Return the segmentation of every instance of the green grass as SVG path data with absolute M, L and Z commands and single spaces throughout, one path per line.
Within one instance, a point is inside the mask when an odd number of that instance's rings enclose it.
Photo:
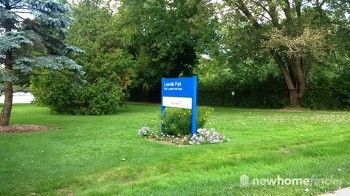
M 152 142 L 137 136 L 137 131 L 141 126 L 157 124 L 159 117 L 159 106 L 130 104 L 117 115 L 95 116 L 72 116 L 51 114 L 48 109 L 29 105 L 14 105 L 11 124 L 42 124 L 52 127 L 51 131 L 44 132 L 0 135 L 0 195 L 37 194 L 48 195 L 86 194 L 159 195 L 277 195 L 284 194 L 288 195 L 315 194 L 338 189 L 338 185 L 290 186 L 256 186 L 245 188 L 239 187 L 239 178 L 243 173 L 252 178 L 274 178 L 278 175 L 284 178 L 335 178 L 343 180 L 341 187 L 350 187 L 350 112 L 332 112 L 320 111 L 288 112 L 269 110 L 254 110 L 223 108 L 216 108 L 206 126 L 215 128 L 231 140 L 223 144 L 179 147 Z

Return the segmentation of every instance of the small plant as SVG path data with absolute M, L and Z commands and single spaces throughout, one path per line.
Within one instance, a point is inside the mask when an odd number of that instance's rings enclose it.
M 178 136 L 179 135 L 188 135 L 190 134 L 191 122 L 191 110 L 186 109 L 172 108 L 166 108 L 165 112 L 164 113 L 161 118 L 161 131 L 165 134 Z M 213 108 L 205 107 L 198 107 L 197 112 L 197 127 L 204 127 L 204 126 L 207 121 L 209 115 L 213 110 Z
M 227 140 L 224 135 L 223 135 L 219 133 L 214 129 L 212 128 L 209 130 L 202 128 L 201 128 L 197 130 L 197 134 L 192 136 L 190 139 L 189 144 L 193 145 L 194 144 L 200 144 L 207 143 L 211 144 L 220 143 L 226 141 L 228 141 Z
M 172 143 L 176 145 L 182 145 L 205 144 L 214 144 L 223 142 L 227 140 L 224 135 L 220 134 L 213 128 L 209 130 L 202 128 L 197 129 L 196 135 L 190 136 L 191 118 L 191 112 L 190 110 L 174 108 L 167 108 L 161 118 L 161 123 L 160 127 L 156 125 L 153 130 L 158 130 L 157 132 L 153 131 L 148 127 L 143 127 L 138 130 L 138 135 L 142 137 L 159 141 L 168 143 Z M 201 107 L 197 109 L 197 127 L 203 127 L 207 120 L 210 113 L 214 109 L 206 107 Z
M 142 137 L 149 136 L 151 133 L 151 129 L 148 127 L 143 127 L 138 130 L 138 135 Z
M 206 130 L 208 129 L 201 128 L 197 130 L 197 134 L 192 136 L 192 137 L 188 135 L 176 135 L 178 136 L 173 135 L 169 135 L 162 132 L 156 133 L 155 133 L 148 127 L 143 127 L 138 130 L 138 135 L 142 137 L 152 139 L 158 141 L 172 143 L 176 145 L 184 145 L 205 144 L 212 144 L 221 143 L 227 141 L 228 141 L 225 137 L 225 136 L 219 133 L 214 129 Z

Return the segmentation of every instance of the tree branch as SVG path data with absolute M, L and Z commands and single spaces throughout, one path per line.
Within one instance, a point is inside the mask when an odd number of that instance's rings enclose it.
M 301 98 L 304 94 L 306 86 L 306 82 L 305 73 L 303 72 L 302 63 L 302 58 L 300 57 L 295 57 L 294 60 L 296 75 L 297 77 L 298 89 L 299 92 L 298 93 L 299 98 Z
M 278 15 L 276 10 L 276 6 L 271 0 L 267 0 L 269 8 L 269 13 L 272 20 L 272 25 L 273 23 L 274 27 L 278 28 L 279 25 L 278 20 Z
M 26 19 L 20 16 L 16 13 L 14 13 L 15 15 L 23 20 L 24 20 Z
M 261 1 L 253 1 L 253 3 L 254 3 L 261 8 L 266 12 L 269 13 L 269 11 L 266 7 L 266 6 L 263 5 Z
M 17 1 L 13 1 L 13 3 L 11 4 L 11 8 L 12 7 L 18 4 L 21 0 L 15 0 Z
M 283 9 L 284 12 L 286 17 L 286 24 L 287 22 L 286 26 L 288 34 L 291 34 L 292 32 L 292 22 L 293 22 L 291 10 L 291 6 L 289 2 L 289 0 L 284 0 L 285 5 Z
M 291 7 L 289 1 L 290 0 L 284 0 L 285 4 L 284 10 L 283 8 L 286 18 L 287 22 L 289 21 L 290 23 L 292 19 L 291 11 Z
M 302 17 L 301 16 L 301 10 L 302 4 L 302 0 L 295 0 L 295 10 L 298 18 Z
M 286 66 L 285 62 L 284 62 L 282 57 L 276 52 L 271 51 L 271 53 L 273 56 L 282 73 L 286 83 L 289 90 L 295 90 L 295 87 L 291 78 L 290 72 Z
M 261 27 L 259 23 L 258 23 L 256 19 L 249 10 L 245 3 L 241 0 L 237 0 L 237 6 L 240 11 L 248 18 L 248 20 L 252 22 L 254 26 L 258 29 Z

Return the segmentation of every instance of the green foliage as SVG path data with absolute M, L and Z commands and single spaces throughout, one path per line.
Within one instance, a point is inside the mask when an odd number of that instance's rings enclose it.
M 315 65 L 310 67 L 308 71 L 308 89 L 305 94 L 301 100 L 301 106 L 312 109 L 337 109 L 341 106 L 339 100 L 337 97 L 336 92 L 334 87 L 337 86 L 335 79 L 337 78 L 337 71 L 334 66 L 329 66 L 325 65 L 323 66 L 319 66 Z
M 109 81 L 102 78 L 102 79 L 98 80 L 97 83 L 87 86 L 82 90 L 81 95 L 77 95 L 82 97 L 78 108 L 76 109 L 75 114 L 94 114 L 92 115 L 110 114 L 115 113 L 119 107 L 123 104 L 124 98 L 124 94 L 121 88 L 116 85 L 112 85 Z
M 133 59 L 133 57 L 124 50 L 120 38 L 120 33 L 115 19 L 109 7 L 104 7 L 100 1 L 84 1 L 75 7 L 74 8 L 74 14 L 75 22 L 71 25 L 68 38 L 69 42 L 74 44 L 80 47 L 84 50 L 84 54 L 80 55 L 76 60 L 82 65 L 85 72 L 84 78 L 88 83 L 93 84 L 102 78 L 108 80 L 112 86 L 116 85 L 123 89 L 124 94 L 128 94 L 128 90 L 135 77 L 135 71 L 136 63 Z
M 273 29 L 266 34 L 271 38 L 264 42 L 264 47 L 269 51 L 280 52 L 285 54 L 290 57 L 295 56 L 300 57 L 304 57 L 308 55 L 317 58 L 324 58 L 325 54 L 326 46 L 326 41 L 325 36 L 328 34 L 320 30 L 316 30 L 305 28 L 300 35 L 296 37 L 285 35 L 282 31 L 277 29 Z
M 25 45 L 33 45 L 33 42 L 25 36 L 25 32 L 9 32 L 4 35 L 6 36 L 1 36 L 0 39 L 0 46 L 1 44 L 0 50 L 0 54 L 4 54 L 8 51 L 12 50 L 19 49 Z
M 110 9 L 102 5 L 100 1 L 83 1 L 74 7 L 74 16 L 75 20 L 70 27 L 68 39 L 70 43 L 78 46 L 84 50 L 84 53 L 74 59 L 81 65 L 85 73 L 82 78 L 85 82 L 81 83 L 67 74 L 60 74 L 56 77 L 47 77 L 42 79 L 37 77 L 32 77 L 32 89 L 40 104 L 48 106 L 54 111 L 62 113 L 79 114 L 107 114 L 114 113 L 118 110 L 119 106 L 127 100 L 129 87 L 132 83 L 135 76 L 135 62 L 132 58 L 122 47 L 118 30 L 116 26 L 116 22 Z M 53 72 L 48 74 L 52 76 Z
M 338 109 L 340 108 L 340 100 L 337 98 L 336 91 L 332 89 L 308 89 L 308 90 L 305 94 L 301 100 L 301 106 L 306 108 L 313 109 L 321 110 Z
M 142 89 L 156 88 L 161 77 L 190 76 L 197 63 L 197 55 L 204 52 L 215 37 L 215 33 L 216 17 L 213 17 L 213 4 L 207 1 L 197 0 L 192 1 L 184 0 L 171 1 L 163 0 L 154 1 L 142 0 L 123 0 L 117 14 L 117 18 L 122 35 L 122 40 L 128 51 L 134 56 L 138 63 L 138 79 L 134 85 Z
M 0 38 L 0 64 L 5 63 L 5 69 L 1 68 L 0 73 L 0 82 L 9 81 L 13 83 L 17 82 L 22 84 L 28 81 L 28 77 L 36 67 L 45 67 L 56 70 L 63 69 L 67 69 L 80 74 L 82 73 L 80 66 L 70 59 L 70 58 L 81 51 L 77 48 L 70 45 L 65 42 L 68 26 L 72 20 L 70 7 L 65 3 L 53 0 L 45 1 L 4 0 L 0 2 L 0 29 L 6 30 Z M 25 13 L 24 17 L 22 13 Z
M 191 124 L 191 110 L 187 109 L 171 108 L 166 108 L 164 113 L 161 118 L 161 132 L 165 134 L 172 135 L 188 135 L 190 134 Z M 203 128 L 208 119 L 208 117 L 210 113 L 213 109 L 212 108 L 204 107 L 198 107 L 197 110 L 197 125 L 196 123 L 197 128 Z
M 250 58 L 248 58 L 243 61 L 239 63 L 233 63 L 226 59 L 219 59 L 201 59 L 199 64 L 195 71 L 199 78 L 199 85 L 201 89 L 208 89 L 206 90 L 221 88 L 233 87 L 246 85 L 253 84 L 257 82 L 262 82 L 272 75 L 278 75 L 278 70 L 276 69 L 276 65 L 272 62 L 260 62 Z
M 66 111 L 74 104 L 70 105 L 69 104 L 75 96 L 76 90 L 79 87 L 76 87 L 74 80 L 70 78 L 70 75 L 60 74 L 55 73 L 50 71 L 45 71 L 43 70 L 41 75 L 36 76 L 36 75 L 31 76 L 31 91 L 35 97 L 35 102 L 40 105 L 44 106 L 48 106 L 55 111 L 60 112 L 66 112 L 68 113 L 72 111 Z
M 32 84 L 30 89 L 36 98 L 36 102 L 40 105 L 48 106 L 51 110 L 59 113 L 80 114 L 87 114 L 98 115 L 115 113 L 124 100 L 125 94 L 120 86 L 111 84 L 108 80 L 101 78 L 93 84 L 85 83 L 81 84 L 77 83 L 75 78 L 66 73 L 57 73 L 50 71 L 46 71 L 42 70 L 40 78 L 37 74 L 31 77 Z
M 342 72 L 336 82 L 337 84 L 336 88 L 337 96 L 338 96 L 341 103 L 341 106 L 345 108 L 350 108 L 350 66 L 343 68 Z
M 203 105 L 222 106 L 248 107 L 261 108 L 280 108 L 286 106 L 287 102 L 286 90 L 284 86 L 283 78 L 278 75 L 278 71 L 275 64 L 271 62 L 266 63 L 249 58 L 239 63 L 233 63 L 227 59 L 223 58 L 223 59 L 218 58 L 218 59 L 201 60 L 195 72 L 198 76 L 199 80 L 198 87 L 198 102 Z M 233 91 L 235 95 L 231 95 Z
M 209 89 L 205 86 L 200 86 L 198 90 L 198 102 L 200 105 L 223 106 L 228 106 L 248 108 L 284 108 L 287 104 L 287 97 L 288 91 L 284 87 L 282 78 L 277 76 L 269 75 L 265 79 L 261 81 L 253 78 L 250 82 L 242 83 L 233 83 L 226 81 L 221 81 L 222 85 L 218 86 L 219 87 L 211 86 Z M 233 91 L 234 95 L 231 95 Z
M 209 48 L 210 60 L 201 60 L 195 71 L 199 78 L 199 102 L 203 104 L 245 107 L 284 107 L 288 101 L 288 90 L 280 72 L 281 67 L 288 67 L 291 78 L 295 77 L 292 71 L 293 56 L 302 56 L 307 80 L 306 93 L 301 101 L 302 106 L 309 108 L 320 109 L 330 108 L 337 109 L 342 107 L 336 91 L 339 80 L 338 70 L 348 66 L 349 52 L 349 24 L 348 9 L 343 9 L 349 4 L 339 1 L 324 1 L 323 3 L 333 7 L 326 11 L 315 2 L 301 8 L 301 15 L 297 17 L 297 0 L 289 5 L 281 1 L 225 1 L 226 11 L 219 7 L 217 11 L 223 14 L 218 31 L 220 38 L 216 47 Z M 275 62 L 274 58 L 279 52 L 286 63 L 280 66 Z M 283 12 L 291 12 L 289 20 L 282 16 Z M 242 11 L 244 4 L 252 16 Z M 274 7 L 282 13 L 274 14 Z M 276 17 L 279 20 L 271 21 L 271 17 Z M 233 90 L 235 95 L 230 95 Z M 284 9 L 290 6 L 290 10 Z M 255 19 L 258 23 L 254 25 Z M 264 18 L 271 14 L 268 18 Z
M 4 106 L 0 115 L 1 126 L 7 126 L 9 125 L 13 101 L 13 85 L 28 85 L 30 76 L 35 69 L 44 67 L 55 70 L 69 70 L 77 75 L 83 74 L 81 67 L 77 64 L 71 58 L 82 50 L 66 43 L 67 29 L 72 20 L 70 7 L 66 1 L 54 0 L 0 0 L 0 7 L 0 85 L 4 85 Z
M 268 65 L 271 60 L 275 61 L 276 68 L 280 70 L 280 74 L 285 80 L 285 85 L 289 90 L 298 89 L 295 93 L 300 94 L 292 99 L 291 105 L 298 105 L 298 97 L 302 97 L 305 91 L 308 95 L 309 83 L 307 70 L 312 66 L 338 66 L 334 57 L 334 52 L 338 58 L 343 58 L 348 55 L 349 41 L 349 13 L 348 4 L 343 1 L 310 1 L 306 4 L 302 1 L 250 1 L 252 0 L 243 1 L 239 0 L 233 1 L 226 0 L 224 5 L 228 7 L 225 11 L 220 10 L 223 14 L 221 26 L 219 31 L 222 36 L 221 42 L 222 50 L 219 50 L 219 55 L 224 56 L 230 64 L 245 66 L 244 61 L 251 59 L 259 65 Z M 254 77 L 258 78 L 260 68 L 256 68 L 256 73 Z M 324 100 L 328 100 L 330 96 L 324 96 Z M 319 95 L 311 96 L 316 98 Z M 315 87 L 319 89 L 323 87 Z

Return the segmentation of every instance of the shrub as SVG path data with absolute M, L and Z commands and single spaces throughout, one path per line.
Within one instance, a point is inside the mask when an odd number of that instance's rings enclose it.
M 35 95 L 37 104 L 44 106 L 48 106 L 51 110 L 59 113 L 78 114 L 86 115 L 89 114 L 93 115 L 108 114 L 116 112 L 117 109 L 124 99 L 125 94 L 120 86 L 103 78 L 98 79 L 95 84 L 87 83 L 88 82 L 83 83 L 75 78 L 71 78 L 69 74 L 60 73 L 51 71 L 44 71 L 40 75 L 34 75 L 31 79 L 31 92 Z
M 52 71 L 42 70 L 42 74 L 41 72 L 40 75 L 32 75 L 31 80 L 31 91 L 35 97 L 36 104 L 43 106 L 47 106 L 54 111 L 61 113 L 65 112 L 70 113 L 72 112 L 68 110 L 71 108 L 70 105 L 73 105 L 72 100 L 73 97 L 79 97 L 76 95 L 78 90 L 74 82 L 73 77 L 72 79 L 68 73 L 68 75 L 61 73 L 56 74 Z
M 161 118 L 161 132 L 165 134 L 172 135 L 188 135 L 190 134 L 191 122 L 191 110 L 186 109 L 172 108 L 166 108 L 164 113 Z M 208 107 L 198 107 L 197 112 L 197 122 L 196 124 L 197 128 L 202 128 L 205 124 L 211 111 L 213 111 L 213 109 Z
M 115 84 L 111 84 L 110 82 L 102 78 L 96 82 L 98 83 L 87 85 L 87 88 L 82 89 L 82 94 L 83 100 L 85 104 L 79 106 L 77 113 L 98 115 L 115 113 L 122 101 L 124 94 L 119 86 Z
M 337 96 L 340 101 L 341 105 L 341 107 L 349 109 L 350 107 L 350 67 L 348 67 L 343 69 L 342 72 L 339 77 L 336 81 L 337 87 L 336 85 L 336 90 Z

